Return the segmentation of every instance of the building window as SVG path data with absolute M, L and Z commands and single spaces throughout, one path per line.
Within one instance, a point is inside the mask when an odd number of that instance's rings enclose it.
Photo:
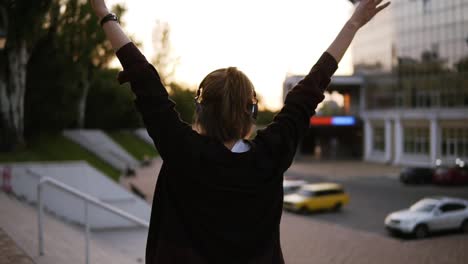
M 384 127 L 376 126 L 378 127 L 374 127 L 373 132 L 373 150 L 376 151 L 384 152 L 385 150 L 385 131 Z
M 468 157 L 468 128 L 459 128 L 453 127 L 451 128 L 443 128 L 442 133 L 442 155 L 445 157 L 451 157 L 455 158 L 460 157 L 464 157 L 464 158 Z
M 430 149 L 429 142 L 429 129 L 424 127 L 410 127 L 408 128 L 404 128 L 404 152 L 408 154 L 429 154 Z

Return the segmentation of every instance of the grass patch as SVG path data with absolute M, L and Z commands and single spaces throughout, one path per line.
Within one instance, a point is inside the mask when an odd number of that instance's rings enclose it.
M 149 159 L 158 155 L 155 147 L 147 143 L 130 132 L 126 131 L 116 131 L 106 133 L 116 142 L 121 146 L 134 157 L 139 160 L 142 161 L 146 155 Z
M 117 181 L 120 175 L 120 172 L 103 161 L 92 153 L 81 147 L 81 146 L 66 138 L 61 134 L 54 134 L 52 135 L 44 135 L 28 140 L 28 145 L 25 149 L 7 153 L 0 152 L 0 162 L 30 162 L 53 161 L 71 161 L 84 160 L 97 169 L 108 176 Z

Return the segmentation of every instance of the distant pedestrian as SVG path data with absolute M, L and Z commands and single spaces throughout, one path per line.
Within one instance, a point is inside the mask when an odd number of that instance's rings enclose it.
M 323 93 L 356 32 L 388 4 L 380 5 L 383 0 L 362 0 L 356 11 L 331 45 L 314 66 L 309 74 L 290 91 L 285 100 L 284 106 L 268 127 L 259 131 L 253 140 L 247 140 L 252 130 L 257 112 L 257 100 L 253 85 L 245 74 L 234 67 L 215 70 L 206 76 L 200 85 L 195 98 L 196 109 L 195 130 L 188 124 L 181 121 L 156 70 L 122 31 L 115 15 L 110 14 L 103 0 L 91 0 L 96 15 L 100 17 L 105 32 L 125 70 L 119 76 L 120 83 L 129 81 L 136 96 L 136 105 L 142 116 L 148 132 L 152 138 L 164 162 L 160 171 L 154 196 L 146 253 L 146 264 L 181 263 L 215 263 L 219 264 L 234 263 L 284 263 L 280 242 L 280 221 L 282 213 L 283 191 L 283 174 L 290 166 L 299 142 L 309 128 L 309 121 L 317 106 L 324 98 Z M 314 34 L 309 27 L 304 34 Z M 202 36 L 195 41 L 204 41 Z

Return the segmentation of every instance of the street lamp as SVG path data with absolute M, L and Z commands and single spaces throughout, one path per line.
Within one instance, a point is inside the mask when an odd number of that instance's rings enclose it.
M 0 50 L 3 50 L 5 48 L 6 42 L 6 33 L 2 30 L 0 30 Z

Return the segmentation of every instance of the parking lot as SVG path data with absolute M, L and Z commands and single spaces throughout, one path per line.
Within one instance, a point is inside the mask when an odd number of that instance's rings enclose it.
M 295 163 L 285 176 L 304 179 L 310 182 L 318 182 L 329 181 L 341 183 L 350 195 L 351 202 L 338 213 L 329 212 L 315 213 L 304 215 L 284 212 L 281 225 L 283 250 L 287 263 L 427 263 L 468 263 L 468 235 L 457 233 L 447 233 L 420 240 L 395 238 L 388 235 L 384 227 L 384 219 L 387 214 L 396 210 L 406 208 L 421 198 L 429 196 L 448 196 L 468 199 L 468 187 L 441 187 L 429 185 L 417 186 L 404 185 L 399 182 L 396 172 L 400 169 L 390 168 L 383 166 L 380 175 L 378 166 L 370 164 L 370 171 L 366 171 L 366 164 L 356 163 L 357 169 L 353 169 L 354 164 L 320 164 L 308 162 Z
M 355 177 L 348 180 L 332 180 L 342 184 L 351 197 L 350 203 L 339 212 L 330 212 L 314 213 L 303 216 L 307 219 L 311 219 L 329 222 L 349 228 L 378 234 L 387 235 L 383 223 L 385 217 L 391 212 L 409 207 L 412 204 L 422 198 L 430 196 L 445 196 L 463 198 L 468 199 L 468 187 L 441 187 L 429 185 L 423 185 L 419 186 L 411 185 L 402 185 L 396 178 L 380 177 L 365 177 L 361 178 Z M 329 181 L 326 177 L 308 176 L 304 175 L 302 178 L 310 182 L 318 182 Z

